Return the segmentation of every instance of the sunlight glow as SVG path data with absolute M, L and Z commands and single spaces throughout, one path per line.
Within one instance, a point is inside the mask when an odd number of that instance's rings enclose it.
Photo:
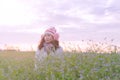
M 24 4 L 19 1 L 19 2 L 15 0 L 0 0 L 0 25 L 20 25 L 24 24 L 25 25 L 30 24 L 34 19 L 35 21 L 36 16 L 35 18 L 35 14 L 33 14 L 33 13 L 29 6 L 28 6 Z

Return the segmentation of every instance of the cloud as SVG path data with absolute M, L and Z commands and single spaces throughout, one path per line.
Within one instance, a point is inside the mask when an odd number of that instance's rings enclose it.
M 80 0 L 69 0 L 71 1 L 65 0 L 57 1 L 53 0 L 51 3 L 49 0 L 45 0 L 47 1 L 42 1 L 39 5 L 40 7 L 38 13 L 40 18 L 39 21 L 40 23 L 45 25 L 48 24 L 58 26 L 71 27 L 71 25 L 76 25 L 78 26 L 73 26 L 76 27 L 82 27 L 78 25 L 80 25 L 93 24 L 99 25 L 100 24 L 117 23 L 119 22 L 119 18 L 115 16 L 120 16 L 117 12 L 111 12 L 110 7 L 114 7 L 115 5 L 114 3 L 117 1 L 109 0 L 105 1 L 105 0 L 96 1 Z
M 18 43 L 23 44 L 29 44 L 29 45 L 37 43 L 40 39 L 40 34 L 37 34 L 33 33 L 35 34 L 31 33 L 25 33 L 11 32 L 0 32 L 1 41 L 0 42 L 2 44 L 14 44 Z
M 101 0 L 97 1 L 81 0 L 62 0 L 58 1 L 54 0 L 51 1 L 47 0 L 30 0 L 28 4 L 28 0 L 23 1 L 18 0 L 18 2 L 15 2 L 14 0 L 11 3 L 12 6 L 12 3 L 14 8 L 15 3 L 18 4 L 16 8 L 12 9 L 12 15 L 13 11 L 16 11 L 17 13 L 21 13 L 20 15 L 16 14 L 14 18 L 10 17 L 9 18 L 10 14 L 8 14 L 9 19 L 7 21 L 6 19 L 4 20 L 3 21 L 1 20 L 0 22 L 5 24 L 5 20 L 10 24 L 7 25 L 18 24 L 34 24 L 38 22 L 40 24 L 45 26 L 48 25 L 58 26 L 65 25 L 67 27 L 72 27 L 69 25 L 83 25 L 91 23 L 92 24 L 98 24 L 115 23 L 119 21 L 119 19 L 115 16 L 117 15 L 119 16 L 116 11 L 113 13 L 110 8 L 112 7 L 114 8 L 112 9 L 117 8 L 120 6 L 115 6 L 116 2 L 120 2 L 117 0 Z M 80 27 L 78 26 L 73 26 L 76 27 Z M 12 17 L 14 15 L 13 13 Z M 19 5 L 18 3 L 19 1 Z M 10 20 L 11 19 L 13 20 Z
M 62 39 L 67 39 L 67 40 L 71 39 L 71 38 L 75 40 L 79 40 L 83 38 L 85 39 L 88 38 L 98 38 L 103 36 L 103 37 L 113 33 L 114 35 L 111 35 L 114 37 L 117 33 L 117 37 L 118 36 L 120 28 L 119 29 L 120 22 L 119 24 L 120 18 L 120 9 L 119 0 L 75 0 L 59 0 L 61 1 L 55 0 L 19 0 L 15 1 L 15 0 L 10 1 L 9 7 L 5 5 L 7 5 L 5 1 L 7 1 L 7 0 L 3 1 L 5 2 L 3 6 L 2 3 L 0 3 L 0 9 L 2 9 L 1 13 L 0 14 L 0 32 L 6 31 L 6 32 L 25 33 L 35 34 L 39 34 L 43 33 L 45 29 L 51 26 L 52 26 L 56 27 L 58 31 L 63 37 Z M 2 6 L 6 7 L 7 10 L 3 11 L 5 10 L 2 8 Z M 80 36 L 78 39 L 78 35 Z M 5 14 L 4 16 L 2 15 Z M 11 9 L 11 13 L 10 11 Z
M 37 28 L 31 29 L 33 28 L 29 29 L 25 29 L 17 30 L 14 32 L 21 33 L 30 33 L 37 34 L 41 34 L 45 31 L 44 30 L 43 28 Z

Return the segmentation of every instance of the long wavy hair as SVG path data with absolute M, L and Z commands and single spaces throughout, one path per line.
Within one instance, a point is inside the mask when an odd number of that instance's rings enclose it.
M 55 40 L 52 40 L 50 43 L 55 47 L 55 51 L 59 46 L 59 41 Z M 44 47 L 44 43 L 45 43 L 44 37 L 43 37 L 40 42 L 38 46 L 39 51 L 40 50 Z

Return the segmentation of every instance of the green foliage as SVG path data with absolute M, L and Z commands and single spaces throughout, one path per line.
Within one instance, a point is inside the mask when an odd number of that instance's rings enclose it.
M 87 53 L 65 53 L 62 55 L 58 55 L 48 56 L 41 64 L 38 69 L 35 69 L 34 67 L 35 61 L 34 56 L 34 52 L 15 52 L 8 51 L 10 52 L 2 51 L 4 52 L 0 52 L 0 80 L 120 80 L 120 75 L 119 77 L 120 71 L 120 54 L 105 54 Z

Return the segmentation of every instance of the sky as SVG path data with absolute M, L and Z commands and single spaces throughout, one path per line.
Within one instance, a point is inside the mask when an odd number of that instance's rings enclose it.
M 120 4 L 119 6 L 120 1 L 118 0 L 0 0 L 0 44 L 35 44 L 39 42 L 41 34 L 44 33 L 44 30 L 52 26 L 52 27 L 56 27 L 57 30 L 60 35 L 60 41 L 78 41 L 85 40 L 104 41 L 105 38 L 107 42 L 112 40 L 110 39 L 114 39 L 114 44 L 120 45 Z

